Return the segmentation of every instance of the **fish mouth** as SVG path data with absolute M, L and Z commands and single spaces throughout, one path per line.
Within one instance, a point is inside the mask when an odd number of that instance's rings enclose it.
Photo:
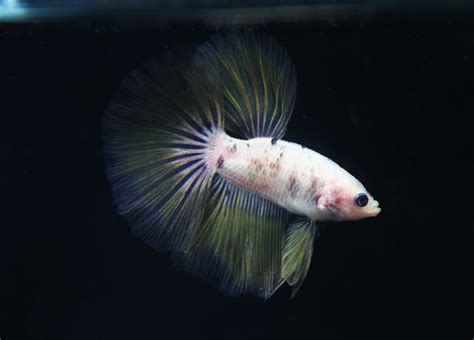
M 378 215 L 381 211 L 381 208 L 379 206 L 379 202 L 375 200 L 374 200 L 371 207 L 371 211 L 370 216 L 374 217 Z

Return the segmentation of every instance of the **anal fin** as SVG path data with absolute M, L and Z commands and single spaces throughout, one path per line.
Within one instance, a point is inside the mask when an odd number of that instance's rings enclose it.
M 289 221 L 287 211 L 252 193 L 243 190 L 219 177 L 215 177 L 212 187 L 211 201 L 201 226 L 186 252 L 180 255 L 178 265 L 188 271 L 209 281 L 226 295 L 253 295 L 266 299 L 280 286 L 283 281 L 281 271 L 284 230 Z

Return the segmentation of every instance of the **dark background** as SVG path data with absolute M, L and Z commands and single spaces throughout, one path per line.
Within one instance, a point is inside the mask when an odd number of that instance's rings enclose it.
M 259 338 L 356 339 L 472 339 L 474 335 L 472 288 L 473 257 L 472 178 L 472 131 L 474 67 L 474 14 L 468 12 L 426 13 L 421 11 L 339 21 L 276 23 L 253 27 L 267 32 L 287 48 L 298 72 L 298 99 L 286 139 L 299 142 L 332 158 L 362 181 L 381 204 L 382 212 L 377 218 L 345 223 L 321 223 L 321 235 L 317 240 L 311 269 L 301 290 L 292 301 L 289 287 L 283 287 L 267 302 L 248 297 L 226 298 L 205 283 L 173 269 L 167 255 L 156 253 L 132 237 L 124 220 L 116 215 L 101 156 L 101 116 L 123 77 L 135 66 L 175 45 L 203 43 L 217 28 L 197 23 L 179 22 L 163 26 L 140 25 L 124 26 L 109 18 L 32 24 L 5 24 L 0 26 L 1 182 L 3 196 L 0 238 L 0 339 L 255 339 Z

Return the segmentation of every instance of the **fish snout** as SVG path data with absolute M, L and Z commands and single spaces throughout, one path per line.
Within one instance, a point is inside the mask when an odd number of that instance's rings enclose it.
M 379 206 L 379 202 L 375 200 L 373 200 L 373 201 L 370 208 L 370 216 L 374 217 L 378 215 L 381 211 L 381 208 Z

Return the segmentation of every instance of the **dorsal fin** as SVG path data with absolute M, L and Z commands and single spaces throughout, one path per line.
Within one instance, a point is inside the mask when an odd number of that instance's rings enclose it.
M 225 102 L 226 120 L 226 131 L 239 137 L 251 138 L 260 137 L 269 137 L 282 138 L 284 134 L 294 106 L 296 93 L 296 73 L 292 62 L 284 49 L 279 46 L 272 38 L 246 31 L 242 33 L 238 32 L 230 32 L 223 34 L 217 34 L 207 43 L 199 48 L 194 62 L 205 64 L 208 68 L 207 73 L 209 81 L 217 82 Z

